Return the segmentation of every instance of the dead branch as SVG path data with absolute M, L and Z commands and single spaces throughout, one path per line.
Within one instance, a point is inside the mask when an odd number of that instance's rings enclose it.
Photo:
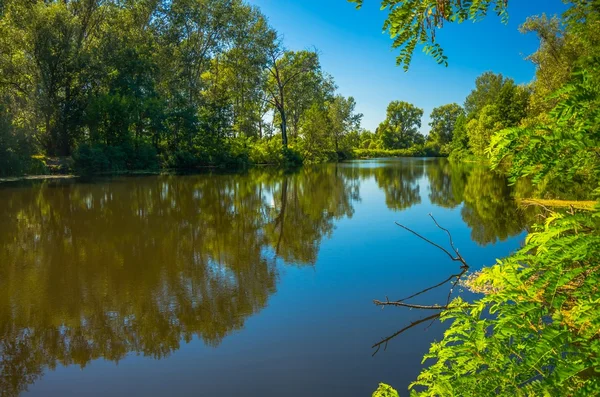
M 382 301 L 376 300 L 373 301 L 375 305 L 382 306 L 398 306 L 417 309 L 426 310 L 444 310 L 448 308 L 447 304 L 446 306 L 433 305 L 425 305 L 409 304 L 397 301 L 390 301 L 386 297 L 386 301 Z
M 371 355 L 374 356 L 377 354 L 383 344 L 384 346 L 384 352 L 387 348 L 387 345 L 389 341 L 403 333 L 408 330 L 420 324 L 430 320 L 434 320 L 440 317 L 441 313 L 437 313 L 422 319 L 412 322 L 407 326 L 386 338 L 383 339 L 379 342 L 373 345 L 372 348 L 376 348 L 376 351 Z
M 452 275 L 443 281 L 433 286 L 427 288 L 414 294 L 402 299 L 395 301 L 398 302 L 403 302 L 425 293 L 429 291 L 439 287 L 445 284 L 454 278 L 459 278 L 465 273 L 463 272 L 461 273 Z
M 456 256 L 453 255 L 447 250 L 443 247 L 428 239 L 420 234 L 409 228 L 397 222 L 394 223 L 399 226 L 420 238 L 430 244 L 439 249 L 451 258 L 452 261 L 457 261 L 462 263 L 461 268 L 469 268 L 468 264 L 455 247 L 454 247 L 450 232 L 446 229 L 441 227 L 433 217 L 430 213 L 430 216 L 438 227 L 446 232 L 449 236 L 451 245 L 456 255 Z
M 386 297 L 386 301 L 374 300 L 374 304 L 383 307 L 388 306 L 407 307 L 405 308 L 424 310 L 439 310 L 440 312 L 416 321 L 412 322 L 407 326 L 372 346 L 376 350 L 373 355 L 377 354 L 383 344 L 385 350 L 389 341 L 411 328 L 415 326 L 430 320 L 433 322 L 441 316 L 442 311 L 447 310 L 454 290 L 470 267 L 455 246 L 450 231 L 439 224 L 432 214 L 429 214 L 436 226 L 448 235 L 449 241 L 453 254 L 448 250 L 411 229 L 397 222 L 394 223 L 442 251 L 453 261 L 461 262 L 461 272 L 450 276 L 443 281 L 430 287 L 426 288 L 403 299 L 395 301 L 391 301 Z M 416 297 L 441 286 L 445 284 L 454 279 L 448 294 L 445 305 L 425 305 L 404 303 L 406 301 Z

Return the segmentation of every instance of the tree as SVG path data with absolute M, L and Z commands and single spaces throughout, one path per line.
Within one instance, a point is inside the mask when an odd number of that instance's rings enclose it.
M 281 121 L 280 126 L 282 137 L 282 142 L 285 149 L 288 146 L 286 102 L 287 94 L 290 84 L 305 74 L 311 72 L 317 72 L 320 68 L 317 53 L 306 51 L 292 52 L 283 50 L 280 43 L 271 47 L 268 51 L 269 60 L 267 70 L 269 76 L 266 88 L 269 94 L 269 101 L 278 113 Z
M 297 139 L 299 136 L 301 125 L 306 113 L 314 103 L 323 106 L 334 99 L 334 94 L 336 87 L 332 77 L 323 73 L 319 68 L 300 75 L 298 78 L 291 82 L 286 94 L 286 115 L 288 119 L 290 130 L 290 135 L 292 139 Z M 280 123 L 280 116 L 276 119 Z
M 301 144 L 303 151 L 304 158 L 310 162 L 319 162 L 329 160 L 328 154 L 330 145 L 327 133 L 331 130 L 331 126 L 327 111 L 322 105 L 315 103 L 307 111 L 300 128 L 301 132 L 303 138 Z
M 462 114 L 456 120 L 453 132 L 452 147 L 452 152 L 455 153 L 468 150 L 468 136 L 466 127 L 467 125 L 467 120 L 466 115 Z
M 483 156 L 486 149 L 490 143 L 492 135 L 504 127 L 500 118 L 498 107 L 494 105 L 486 105 L 479 113 L 479 117 L 470 120 L 466 126 L 466 130 L 469 142 L 469 147 L 476 156 Z
M 346 98 L 338 94 L 328 105 L 328 114 L 330 130 L 336 152 L 340 150 L 340 143 L 350 132 L 358 130 L 363 115 L 359 113 L 355 113 L 355 109 L 356 103 L 353 97 Z
M 551 94 L 569 81 L 577 60 L 586 50 L 573 34 L 567 33 L 560 19 L 556 16 L 549 18 L 544 14 L 530 17 L 518 28 L 522 34 L 535 33 L 540 42 L 538 50 L 526 58 L 536 66 L 536 77 L 532 84 L 531 106 L 528 113 L 531 118 L 540 117 L 544 119 L 551 110 L 558 102 L 557 98 L 549 98 Z
M 429 124 L 431 128 L 430 135 L 434 141 L 435 141 L 440 145 L 444 145 L 452 141 L 454 131 L 457 119 L 464 114 L 464 109 L 455 103 L 449 104 L 434 108 L 430 116 L 431 120 Z
M 402 149 L 410 147 L 421 140 L 419 129 L 421 126 L 421 119 L 423 114 L 423 110 L 409 103 L 402 101 L 393 101 L 388 105 L 387 112 L 387 119 L 379 125 L 377 132 L 381 138 L 384 148 L 389 149 Z
M 496 74 L 492 72 L 486 72 L 476 78 L 475 87 L 467 97 L 465 100 L 464 107 L 466 113 L 469 119 L 477 117 L 480 111 L 487 105 L 495 103 L 504 85 L 509 84 L 509 81 L 514 84 L 511 79 L 506 78 L 500 74 Z

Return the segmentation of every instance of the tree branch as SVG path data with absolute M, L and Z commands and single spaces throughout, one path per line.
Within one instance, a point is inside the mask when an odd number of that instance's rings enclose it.
M 430 320 L 434 320 L 440 317 L 441 313 L 437 313 L 422 319 L 412 322 L 407 326 L 403 328 L 395 333 L 383 339 L 379 342 L 373 345 L 372 348 L 376 348 L 376 351 L 371 355 L 374 356 L 377 354 L 383 344 L 384 346 L 384 352 L 387 348 L 387 345 L 389 341 L 403 333 L 408 330 L 420 324 Z

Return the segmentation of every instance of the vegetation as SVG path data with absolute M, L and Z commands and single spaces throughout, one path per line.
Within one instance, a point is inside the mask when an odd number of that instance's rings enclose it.
M 15 175 L 41 171 L 31 156 L 74 158 L 76 171 L 80 173 L 116 172 L 140 169 L 152 170 L 161 167 L 188 168 L 216 165 L 234 167 L 256 163 L 287 164 L 335 159 L 348 147 L 345 136 L 359 128 L 360 115 L 355 113 L 355 100 L 337 95 L 334 80 L 323 72 L 316 51 L 289 51 L 257 8 L 238 0 L 119 1 L 115 0 L 28 1 L 3 0 L 0 6 L 0 175 Z M 318 133 L 314 129 L 315 120 L 321 124 Z
M 425 193 L 425 180 L 429 181 L 431 201 L 452 208 L 464 203 L 461 212 L 477 244 L 485 245 L 520 233 L 526 221 L 510 199 L 504 176 L 489 173 L 484 179 L 476 166 L 417 159 L 395 167 L 364 167 L 332 164 L 324 167 L 307 166 L 293 172 L 259 166 L 244 173 L 221 175 L 217 172 L 182 176 L 166 175 L 92 183 L 41 181 L 23 188 L 5 190 L 0 197 L 0 264 L 0 388 L 2 396 L 17 396 L 52 369 L 65 364 L 84 368 L 97 359 L 120 362 L 133 353 L 155 358 L 166 358 L 195 338 L 209 346 L 218 347 L 228 335 L 243 329 L 249 317 L 262 311 L 278 287 L 279 265 L 309 267 L 316 265 L 323 242 L 331 236 L 339 220 L 351 218 L 361 197 L 361 180 L 371 180 L 382 193 L 383 206 L 399 211 L 418 204 Z M 467 194 L 485 190 L 485 196 Z
M 543 209 L 542 222 L 528 235 L 525 246 L 515 254 L 471 277 L 467 285 L 485 295 L 469 303 L 458 297 L 445 305 L 436 307 L 442 320 L 452 322 L 441 341 L 433 343 L 424 361 L 428 364 L 410 388 L 413 396 L 482 396 L 491 394 L 505 396 L 584 396 L 600 394 L 600 338 L 599 284 L 600 230 L 600 205 L 551 205 L 562 200 L 527 200 Z M 506 173 L 514 184 L 532 183 L 531 195 L 548 199 L 598 199 L 600 192 L 600 70 L 598 66 L 600 59 L 600 2 L 596 0 L 573 0 L 563 18 L 532 17 L 520 28 L 524 32 L 535 32 L 541 40 L 539 50 L 528 58 L 537 65 L 536 80 L 529 86 L 516 86 L 512 80 L 490 72 L 478 77 L 475 88 L 465 102 L 465 114 L 456 118 L 452 143 L 452 156 L 458 158 L 467 156 L 488 157 L 491 166 Z M 483 15 L 494 2 L 465 2 L 420 0 L 415 2 L 401 1 L 385 1 L 381 4 L 392 9 L 387 23 L 398 36 L 396 43 L 406 47 L 400 61 L 407 64 L 415 44 L 424 42 L 419 31 L 411 30 L 414 24 L 426 34 L 441 26 L 444 21 L 465 20 L 465 10 Z M 425 30 L 422 17 L 434 7 L 438 19 Z M 373 396 L 396 395 L 394 390 L 382 385 Z M 388 301 L 381 304 L 407 305 Z M 504 8 L 496 2 L 496 11 Z

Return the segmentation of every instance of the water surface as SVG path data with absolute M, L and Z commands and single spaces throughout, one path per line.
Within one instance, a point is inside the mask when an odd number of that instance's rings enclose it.
M 454 235 L 455 244 L 475 270 L 516 249 L 524 237 L 525 218 L 511 200 L 505 180 L 478 166 L 453 166 L 445 160 L 426 159 L 360 161 L 303 168 L 294 174 L 260 168 L 241 174 L 218 174 L 123 177 L 90 181 L 52 181 L 0 186 L 0 395 L 65 396 L 163 396 L 369 396 L 381 380 L 404 391 L 419 372 L 421 359 L 432 341 L 440 338 L 445 325 L 427 323 L 407 331 L 372 358 L 372 344 L 430 313 L 373 306 L 372 299 L 398 299 L 440 281 L 456 272 L 457 266 L 443 253 L 393 224 L 396 220 L 440 243 L 447 244 L 446 235 L 428 219 L 429 212 Z M 417 303 L 445 303 L 449 285 L 423 296 Z

